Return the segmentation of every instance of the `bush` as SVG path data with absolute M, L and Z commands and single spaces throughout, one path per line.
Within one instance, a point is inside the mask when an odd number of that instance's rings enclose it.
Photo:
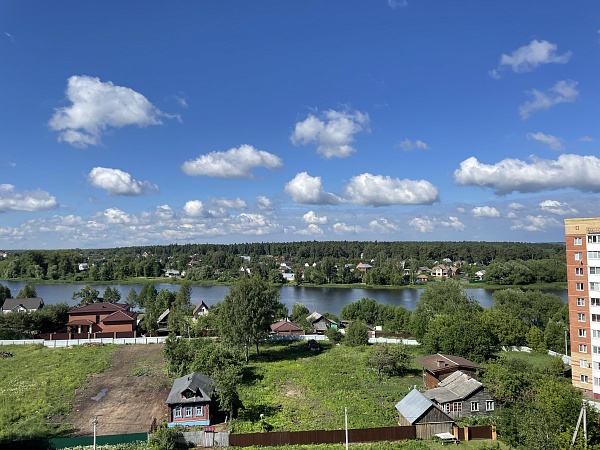
M 177 440 L 181 432 L 175 427 L 170 428 L 165 425 L 160 426 L 155 433 L 151 434 L 148 440 L 148 445 L 151 450 L 175 450 L 177 447 Z
M 333 328 L 329 328 L 325 333 L 325 335 L 328 339 L 328 340 L 334 344 L 339 344 L 342 340 L 344 336 L 343 335 L 338 329 Z
M 358 321 L 351 322 L 346 331 L 346 336 L 344 340 L 344 343 L 349 346 L 354 347 L 368 344 L 368 331 L 367 327 L 362 321 Z

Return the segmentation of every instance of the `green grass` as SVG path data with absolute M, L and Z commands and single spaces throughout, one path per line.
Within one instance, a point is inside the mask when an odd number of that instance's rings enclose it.
M 233 425 L 233 430 L 238 433 L 266 431 L 291 431 L 325 429 L 341 429 L 344 425 L 344 407 L 348 408 L 349 428 L 361 428 L 391 426 L 397 425 L 398 416 L 394 405 L 415 385 L 422 385 L 421 371 L 416 368 L 405 376 L 388 378 L 380 382 L 375 371 L 368 364 L 367 348 L 333 347 L 327 343 L 322 343 L 323 351 L 318 354 L 310 353 L 306 342 L 264 344 L 260 357 L 256 357 L 245 369 L 245 381 L 239 388 L 240 397 L 244 405 Z M 264 420 L 260 421 L 260 414 L 264 414 Z
M 108 368 L 110 356 L 116 348 L 115 346 L 90 347 L 78 346 L 71 348 L 46 348 L 40 345 L 18 345 L 14 346 L 0 346 L 0 351 L 9 351 L 15 356 L 2 359 L 0 365 L 0 443 L 12 441 L 44 437 L 54 437 L 63 435 L 70 430 L 64 425 L 51 423 L 52 418 L 69 413 L 76 388 L 81 387 L 89 374 L 98 373 Z
M 509 359 L 521 360 L 526 361 L 533 365 L 533 369 L 543 369 L 549 367 L 552 363 L 557 357 L 546 354 L 531 352 L 530 353 L 526 352 L 511 351 L 507 352 L 501 352 L 496 355 Z

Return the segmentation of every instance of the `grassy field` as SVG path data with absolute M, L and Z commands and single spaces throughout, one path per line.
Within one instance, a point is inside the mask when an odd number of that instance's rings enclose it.
M 344 407 L 348 408 L 349 428 L 359 428 L 392 426 L 398 423 L 397 411 L 394 406 L 414 385 L 422 385 L 421 371 L 415 366 L 404 377 L 392 377 L 379 381 L 376 372 L 368 363 L 368 350 L 364 348 L 351 348 L 344 346 L 332 346 L 327 343 L 322 344 L 324 350 L 317 354 L 310 352 L 306 342 L 282 343 L 265 345 L 260 357 L 255 357 L 245 369 L 245 382 L 238 388 L 244 407 L 233 424 L 233 430 L 238 433 L 266 431 L 292 431 L 318 429 L 339 429 L 344 427 Z M 260 414 L 264 414 L 264 420 L 260 420 Z
M 0 366 L 0 443 L 31 438 L 60 436 L 68 431 L 63 426 L 51 424 L 52 418 L 70 412 L 71 404 L 76 389 L 82 385 L 88 375 L 100 372 L 107 368 L 110 355 L 115 350 L 115 346 L 90 347 L 78 346 L 71 348 L 51 349 L 36 345 L 17 345 L 15 346 L 0 346 L 0 351 L 13 353 L 13 357 L 2 358 Z

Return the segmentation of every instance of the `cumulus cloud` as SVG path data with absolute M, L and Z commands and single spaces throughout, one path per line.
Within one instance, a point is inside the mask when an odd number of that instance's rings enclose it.
M 211 203 L 216 206 L 222 208 L 240 210 L 247 209 L 247 203 L 243 199 L 239 198 L 228 199 L 230 198 L 215 198 L 211 199 Z
M 527 136 L 528 139 L 533 139 L 537 141 L 541 142 L 549 146 L 553 150 L 560 151 L 564 150 L 564 146 L 561 139 L 557 137 L 552 135 L 548 135 L 540 132 L 536 133 L 528 133 Z
M 545 200 L 539 204 L 540 208 L 544 211 L 550 213 L 558 215 L 566 215 L 575 214 L 578 212 L 576 209 L 572 208 L 566 203 L 561 202 L 554 200 Z
M 403 140 L 405 141 L 400 142 L 399 147 L 404 150 L 406 151 L 415 150 L 413 149 L 422 150 L 430 150 L 431 148 L 429 145 L 424 142 L 420 140 L 412 141 L 408 139 Z
M 508 206 L 509 209 L 516 210 L 521 210 L 525 208 L 526 207 L 522 204 L 517 202 L 511 202 Z
M 303 215 L 303 220 L 305 223 L 314 224 L 327 224 L 328 220 L 327 216 L 317 216 L 317 214 L 313 211 L 308 211 L 307 213 Z
M 371 230 L 379 232 L 384 233 L 396 232 L 400 230 L 399 226 L 391 222 L 387 219 L 382 217 L 369 222 L 369 226 Z
M 514 223 L 510 228 L 512 231 L 521 230 L 535 232 L 541 232 L 545 231 L 548 227 L 561 227 L 564 225 L 557 220 L 553 218 L 545 217 L 540 215 L 536 216 L 531 215 L 527 215 L 524 220 L 515 220 Z
M 502 195 L 514 192 L 528 193 L 565 188 L 569 188 L 589 192 L 600 192 L 600 177 L 596 174 L 600 173 L 600 159 L 594 156 L 584 156 L 569 154 L 561 154 L 556 161 L 537 158 L 531 155 L 531 164 L 518 159 L 505 159 L 493 165 L 482 164 L 475 157 L 471 157 L 461 163 L 459 168 L 454 173 L 455 182 L 460 185 L 468 185 L 492 188 L 496 194 Z
M 15 190 L 15 186 L 11 184 L 0 184 L 0 212 L 13 211 L 38 211 L 55 209 L 58 205 L 56 198 L 47 192 L 42 190 L 26 191 L 20 192 Z
M 281 226 L 277 223 L 270 220 L 261 214 L 249 213 L 242 213 L 235 217 L 229 225 L 230 232 L 251 235 L 267 235 L 276 232 L 281 231 Z
M 322 229 L 316 224 L 315 223 L 311 223 L 304 229 L 302 229 L 295 231 L 296 234 L 308 236 L 321 236 L 324 234 Z
M 117 208 L 107 208 L 103 213 L 106 223 L 113 224 L 127 224 L 134 223 L 138 220 L 134 217 Z
M 516 50 L 509 55 L 503 53 L 500 59 L 499 68 L 510 67 L 516 73 L 531 72 L 541 65 L 552 63 L 564 64 L 568 62 L 573 53 L 569 51 L 563 54 L 557 54 L 557 45 L 544 40 L 540 41 L 536 40 L 532 40 L 529 44 L 521 47 Z
M 473 216 L 478 217 L 500 217 L 500 212 L 494 207 L 487 206 L 483 206 L 481 207 L 473 207 L 472 212 Z
M 94 187 L 106 190 L 109 195 L 136 196 L 146 194 L 149 192 L 158 190 L 158 186 L 147 181 L 138 181 L 132 178 L 130 174 L 121 170 L 101 167 L 96 167 L 87 175 L 88 182 Z
M 355 134 L 368 128 L 370 120 L 368 114 L 357 111 L 352 112 L 346 111 L 339 111 L 329 110 L 324 113 L 322 119 L 310 113 L 304 121 L 296 123 L 295 129 L 290 138 L 293 145 L 303 145 L 314 143 L 317 145 L 317 152 L 326 159 L 335 158 L 344 158 L 349 156 L 355 152 L 355 148 L 350 145 L 354 140 Z
M 431 204 L 439 200 L 438 189 L 429 182 L 425 180 L 413 180 L 393 178 L 388 176 L 374 175 L 369 173 L 365 173 L 360 175 L 352 177 L 350 181 L 344 189 L 345 195 L 349 197 L 350 201 L 357 204 L 379 206 L 410 204 Z
M 256 205 L 258 209 L 265 211 L 271 211 L 275 210 L 275 206 L 274 202 L 265 196 L 257 196 L 256 201 Z
M 340 198 L 333 194 L 324 191 L 322 186 L 321 177 L 312 177 L 306 172 L 300 172 L 292 180 L 285 185 L 285 191 L 291 196 L 295 203 L 302 204 L 324 204 L 335 205 L 340 203 Z
M 111 82 L 103 82 L 98 78 L 86 76 L 71 76 L 68 80 L 66 92 L 67 98 L 72 105 L 57 109 L 49 122 L 50 129 L 60 132 L 58 140 L 67 142 L 74 146 L 81 147 L 99 144 L 103 133 L 112 128 L 119 128 L 131 125 L 142 127 L 162 124 L 161 117 L 178 118 L 178 116 L 164 113 L 154 106 L 141 94 L 129 88 L 115 85 Z
M 204 206 L 201 200 L 190 200 L 185 203 L 183 208 L 183 212 L 190 217 L 201 217 L 204 213 Z
M 427 233 L 435 231 L 435 229 L 441 227 L 454 229 L 456 231 L 464 231 L 465 226 L 457 217 L 453 216 L 449 216 L 448 218 L 440 218 L 418 217 L 414 218 L 409 221 L 409 225 L 418 231 L 422 233 Z
M 212 152 L 200 156 L 194 160 L 189 160 L 182 165 L 183 172 L 190 176 L 201 175 L 225 178 L 251 178 L 253 169 L 261 167 L 269 169 L 275 169 L 283 167 L 282 160 L 277 156 L 262 150 L 258 150 L 252 146 L 244 144 L 237 148 L 232 148 L 223 152 Z
M 357 225 L 349 225 L 343 222 L 338 222 L 333 225 L 333 230 L 336 234 L 340 234 L 359 233 L 363 232 L 365 230 L 363 228 Z
M 559 81 L 546 93 L 533 89 L 527 92 L 533 99 L 525 103 L 519 107 L 519 111 L 520 115 L 523 120 L 527 119 L 535 112 L 539 110 L 545 110 L 562 103 L 568 103 L 575 102 L 579 94 L 576 81 L 566 81 Z

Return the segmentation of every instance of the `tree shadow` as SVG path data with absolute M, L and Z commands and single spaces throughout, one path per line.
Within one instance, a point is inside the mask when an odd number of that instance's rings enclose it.
M 314 351 L 310 349 L 308 341 L 302 340 L 298 341 L 286 340 L 278 341 L 266 341 L 261 343 L 260 350 L 260 355 L 254 355 L 251 361 L 260 362 L 292 361 L 298 359 L 317 356 L 321 352 L 329 350 L 332 346 L 328 341 L 318 341 L 320 345 L 321 351 Z

